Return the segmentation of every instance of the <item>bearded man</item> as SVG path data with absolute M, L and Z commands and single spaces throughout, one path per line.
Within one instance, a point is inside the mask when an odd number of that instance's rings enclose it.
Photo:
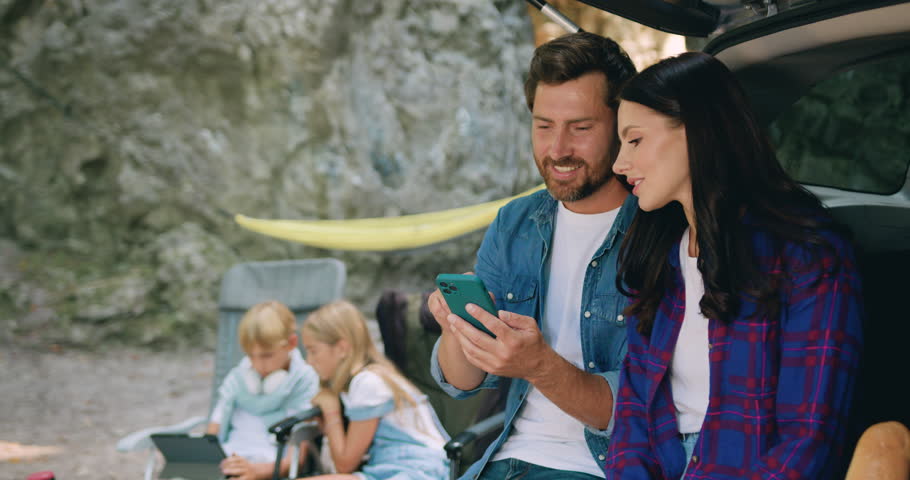
M 614 41 L 589 33 L 581 32 L 560 37 L 536 48 L 524 90 L 532 118 L 533 157 L 548 189 L 513 201 L 501 209 L 486 234 L 477 256 L 475 271 L 496 299 L 499 316 L 489 315 L 478 307 L 467 311 L 497 336 L 491 337 L 450 312 L 438 289 L 429 299 L 429 306 L 443 332 L 433 351 L 431 370 L 439 385 L 455 398 L 464 398 L 486 388 L 495 388 L 503 377 L 512 378 L 506 405 L 506 422 L 502 434 L 462 478 L 534 480 L 540 478 L 581 479 L 602 478 L 612 428 L 619 373 L 626 350 L 626 324 L 621 313 L 627 300 L 616 289 L 616 267 L 620 244 L 637 210 L 637 203 L 622 180 L 611 174 L 618 149 L 616 129 L 617 92 L 622 83 L 636 72 L 632 61 Z

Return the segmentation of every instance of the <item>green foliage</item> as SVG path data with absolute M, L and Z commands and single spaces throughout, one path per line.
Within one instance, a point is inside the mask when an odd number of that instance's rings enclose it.
M 771 125 L 770 134 L 777 147 L 778 156 L 785 169 L 799 181 L 812 184 L 873 193 L 890 194 L 896 192 L 904 183 L 910 158 L 910 110 L 907 98 L 910 94 L 910 55 L 860 66 L 838 74 L 820 83 Z

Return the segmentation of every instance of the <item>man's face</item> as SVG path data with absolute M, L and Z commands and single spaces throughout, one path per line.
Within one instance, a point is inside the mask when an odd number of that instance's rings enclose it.
M 615 135 L 615 112 L 605 104 L 605 78 L 602 72 L 593 72 L 555 86 L 541 83 L 537 85 L 532 114 L 532 144 L 536 163 L 549 191 L 554 198 L 565 203 L 570 203 L 582 201 L 601 189 L 612 176 L 611 165 L 613 158 Z

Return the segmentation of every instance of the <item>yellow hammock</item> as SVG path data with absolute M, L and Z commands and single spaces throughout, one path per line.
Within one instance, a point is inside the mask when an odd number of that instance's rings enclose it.
M 340 220 L 270 220 L 253 218 L 238 214 L 234 217 L 238 224 L 251 231 L 324 249 L 359 251 L 390 251 L 414 249 L 442 242 L 488 226 L 492 221 L 500 208 L 510 201 L 542 189 L 545 185 L 540 185 L 514 196 L 472 206 L 435 212 L 394 217 Z

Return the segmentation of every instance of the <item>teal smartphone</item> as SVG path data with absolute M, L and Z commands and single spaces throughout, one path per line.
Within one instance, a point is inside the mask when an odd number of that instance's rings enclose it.
M 465 307 L 469 302 L 475 304 L 497 317 L 497 311 L 491 298 L 481 279 L 475 275 L 457 274 L 439 274 L 436 278 L 436 283 L 442 294 L 450 310 L 456 315 L 470 323 L 478 329 L 495 338 L 497 337 L 491 332 L 479 321 L 466 312 Z

